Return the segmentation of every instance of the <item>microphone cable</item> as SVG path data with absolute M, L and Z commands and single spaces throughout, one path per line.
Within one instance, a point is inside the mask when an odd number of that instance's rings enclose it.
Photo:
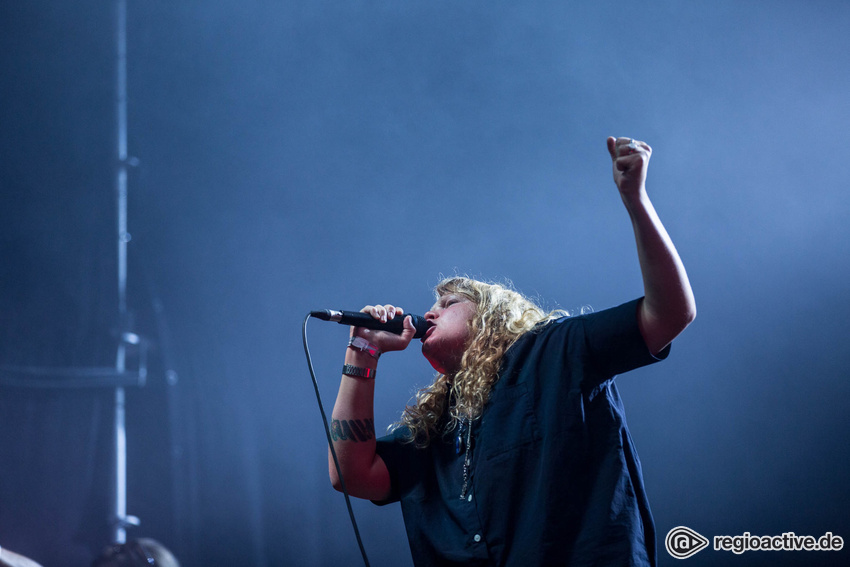
M 337 455 L 333 445 L 331 434 L 326 415 L 321 398 L 318 385 L 309 350 L 306 333 L 307 321 L 311 318 L 312 314 L 308 314 L 305 318 L 302 327 L 302 339 L 308 366 L 314 388 L 326 435 L 329 447 L 338 476 L 349 514 L 356 538 L 365 566 L 370 567 L 370 565 L 360 534 L 356 521 L 349 496 L 341 470 Z

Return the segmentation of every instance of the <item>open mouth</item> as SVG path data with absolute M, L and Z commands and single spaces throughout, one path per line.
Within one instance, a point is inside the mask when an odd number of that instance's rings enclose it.
M 432 324 L 427 330 L 426 332 L 421 339 L 421 343 L 422 341 L 424 343 L 427 338 L 432 334 L 436 326 Z

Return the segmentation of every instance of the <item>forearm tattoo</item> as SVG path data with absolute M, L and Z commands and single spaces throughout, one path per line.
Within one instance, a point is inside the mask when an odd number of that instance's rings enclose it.
M 331 436 L 334 441 L 345 441 L 364 442 L 375 438 L 374 423 L 372 419 L 354 420 L 338 420 L 334 419 L 331 423 Z

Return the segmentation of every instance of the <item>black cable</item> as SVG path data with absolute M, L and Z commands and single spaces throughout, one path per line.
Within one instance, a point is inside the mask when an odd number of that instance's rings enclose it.
M 351 521 L 364 563 L 366 567 L 370 567 L 368 559 L 359 531 L 344 480 L 341 471 L 337 455 L 334 448 L 328 423 L 326 414 L 324 410 L 307 342 L 306 331 L 307 322 L 310 318 L 312 314 L 308 314 L 305 318 L 302 328 L 302 337 L 309 370 L 314 387 L 329 447 L 336 469 Z

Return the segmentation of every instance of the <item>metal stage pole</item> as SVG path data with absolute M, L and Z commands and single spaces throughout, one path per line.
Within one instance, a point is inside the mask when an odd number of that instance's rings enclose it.
M 116 178 L 117 200 L 117 243 L 118 271 L 117 278 L 120 333 L 115 368 L 119 375 L 126 371 L 126 351 L 128 344 L 139 344 L 139 337 L 130 330 L 131 322 L 127 306 L 127 244 L 131 240 L 127 228 L 128 190 L 128 168 L 137 161 L 128 157 L 127 114 L 127 0 L 116 0 L 116 45 L 117 49 L 116 90 L 116 125 L 118 157 Z M 127 515 L 127 491 L 125 405 L 125 389 L 121 384 L 115 387 L 114 410 L 114 493 L 112 525 L 113 529 L 113 542 L 126 543 L 126 527 L 140 524 L 137 517 Z
M 117 152 L 116 186 L 117 206 L 117 252 L 118 260 L 117 281 L 119 326 L 115 366 L 71 367 L 49 367 L 0 365 L 0 386 L 46 389 L 63 388 L 114 388 L 114 486 L 110 525 L 113 543 L 126 543 L 126 528 L 140 524 L 139 518 L 127 514 L 127 442 L 125 424 L 125 387 L 143 387 L 146 383 L 148 341 L 133 331 L 134 321 L 127 305 L 127 245 L 131 238 L 127 230 L 128 188 L 128 169 L 137 165 L 139 160 L 128 155 L 127 116 L 127 0 L 116 0 L 116 118 Z M 128 357 L 137 359 L 138 367 L 136 371 L 126 369 Z M 176 375 L 169 383 L 176 382 Z

